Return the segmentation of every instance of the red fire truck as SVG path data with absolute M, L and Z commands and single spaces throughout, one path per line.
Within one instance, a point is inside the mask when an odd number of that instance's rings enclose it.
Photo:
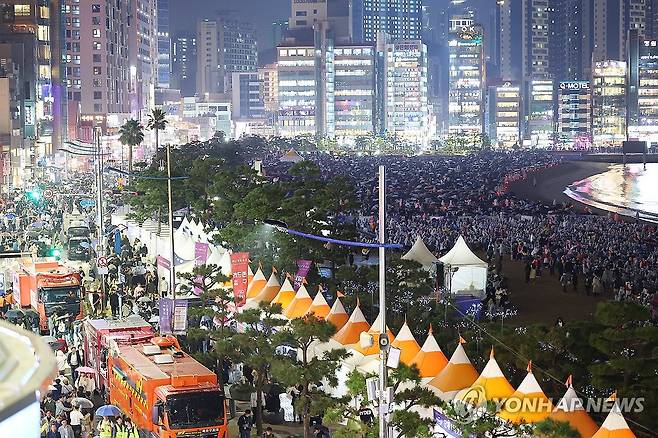
M 100 384 L 109 392 L 109 400 L 131 418 L 145 436 L 161 438 L 191 437 L 196 438 L 228 438 L 228 426 L 223 389 L 217 385 L 216 375 L 182 350 L 174 336 L 157 336 L 143 319 L 137 317 L 129 321 L 87 321 L 85 328 L 85 348 L 87 352 L 87 364 L 97 370 L 102 379 Z

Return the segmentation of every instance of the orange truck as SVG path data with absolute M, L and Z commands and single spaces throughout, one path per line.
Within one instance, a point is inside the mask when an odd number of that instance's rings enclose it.
M 109 341 L 101 340 L 100 344 L 108 345 L 108 354 L 97 354 L 96 358 L 107 360 L 107 383 L 110 403 L 114 404 L 133 420 L 144 436 L 163 438 L 191 437 L 196 438 L 228 438 L 228 423 L 223 389 L 217 384 L 217 377 L 213 372 L 182 351 L 175 337 L 150 335 L 141 323 L 126 320 L 126 327 L 120 328 L 121 323 L 113 324 L 114 331 L 108 333 Z M 89 320 L 84 335 L 94 337 L 96 332 L 92 326 L 104 326 Z
M 81 286 L 81 277 L 79 273 L 55 261 L 41 261 L 35 262 L 30 259 L 22 259 L 13 273 L 13 292 L 15 301 L 23 308 L 32 307 L 39 315 L 39 327 L 42 332 L 46 332 L 48 328 L 48 319 L 55 311 L 61 316 L 66 314 L 76 319 L 82 319 L 83 313 Z

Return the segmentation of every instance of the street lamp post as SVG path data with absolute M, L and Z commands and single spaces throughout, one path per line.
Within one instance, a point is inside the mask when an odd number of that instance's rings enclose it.
M 95 130 L 96 156 L 96 161 L 97 195 L 97 220 L 98 226 L 97 230 L 98 234 L 98 249 L 97 254 L 98 258 L 105 256 L 105 242 L 103 208 L 103 170 L 101 140 L 101 129 L 97 126 Z M 105 305 L 107 297 L 105 284 L 106 280 L 105 274 L 100 274 L 101 284 L 101 311 L 105 311 Z
M 384 245 L 385 241 L 385 169 L 383 165 L 379 165 L 379 219 L 378 223 L 379 245 L 379 299 L 380 335 L 379 344 L 380 348 L 379 391 L 379 436 L 384 438 L 388 437 L 388 432 L 387 417 L 388 413 L 387 388 L 387 366 L 386 364 L 389 346 L 389 341 L 386 328 L 386 308 L 385 285 L 385 249 Z
M 175 324 L 176 296 L 175 284 L 176 280 L 175 269 L 174 231 L 173 226 L 173 213 L 172 190 L 171 159 L 171 147 L 168 142 L 166 146 L 167 164 L 167 177 L 168 195 L 168 210 L 170 247 L 170 288 L 172 295 L 172 306 L 171 329 L 173 334 Z
M 387 419 L 389 403 L 387 385 L 387 368 L 386 363 L 390 346 L 386 328 L 385 269 L 385 249 L 401 249 L 403 245 L 397 244 L 385 243 L 385 166 L 379 166 L 379 224 L 378 243 L 372 243 L 348 241 L 313 235 L 290 229 L 286 223 L 280 220 L 266 219 L 265 224 L 272 226 L 279 230 L 288 234 L 339 245 L 351 246 L 365 248 L 378 248 L 379 252 L 379 299 L 380 333 L 378 341 L 380 349 L 379 387 L 379 437 L 388 438 L 388 423 Z

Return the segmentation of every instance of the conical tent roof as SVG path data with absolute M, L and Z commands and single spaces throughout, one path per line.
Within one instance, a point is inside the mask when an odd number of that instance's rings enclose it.
M 282 156 L 281 155 L 280 161 L 283 162 L 291 162 L 296 163 L 302 161 L 303 161 L 303 157 L 296 151 L 292 148 L 291 149 Z
M 494 356 L 493 348 L 492 347 L 490 358 L 482 372 L 475 382 L 468 388 L 461 391 L 457 394 L 456 399 L 469 402 L 476 404 L 480 404 L 488 401 L 503 400 L 509 397 L 514 393 L 514 389 L 504 375 L 497 362 Z
M 277 295 L 281 287 L 276 276 L 273 271 L 267 282 L 259 294 L 255 298 L 254 296 L 254 301 L 261 302 L 271 302 Z
M 615 401 L 611 409 L 603 423 L 597 432 L 591 438 L 636 438 L 636 435 L 632 432 L 627 423 L 616 400 Z
M 247 265 L 247 272 L 248 280 L 248 284 L 251 283 L 254 277 L 254 274 L 249 265 Z
M 487 267 L 488 264 L 475 255 L 468 246 L 462 236 L 459 236 L 453 248 L 446 254 L 439 259 L 443 264 L 455 267 L 464 266 L 478 266 Z
M 346 324 L 334 335 L 333 340 L 343 345 L 353 344 L 359 341 L 361 333 L 370 329 L 370 326 L 366 320 L 357 302 L 357 306 L 349 318 Z
M 343 328 L 349 319 L 349 315 L 347 313 L 339 298 L 336 298 L 335 302 L 331 308 L 329 313 L 326 318 L 326 320 L 334 325 L 338 331 Z
M 398 334 L 396 339 L 391 344 L 392 347 L 400 349 L 400 359 L 404 364 L 409 365 L 411 364 L 413 360 L 420 350 L 420 348 L 408 326 L 406 319 Z
M 582 400 L 577 395 L 573 387 L 570 384 L 564 395 L 548 418 L 558 421 L 567 422 L 580 433 L 581 438 L 590 438 L 596 433 L 598 426 L 584 409 Z
M 295 295 L 293 299 L 288 306 L 284 309 L 283 315 L 290 319 L 298 318 L 304 316 L 311 305 L 313 301 L 308 293 L 306 287 L 302 284 Z
M 255 298 L 263 289 L 267 283 L 267 280 L 264 275 L 260 267 L 259 267 L 253 277 L 248 286 L 247 291 L 247 298 Z
M 502 418 L 515 424 L 528 423 L 535 423 L 543 420 L 551 414 L 552 410 L 552 406 L 549 400 L 544 393 L 529 367 L 528 373 L 517 389 L 506 401 L 499 415 Z
M 478 373 L 471 363 L 461 343 L 459 343 L 448 363 L 438 375 L 428 382 L 428 385 L 436 389 L 439 397 L 444 401 L 448 401 L 453 399 L 457 392 L 472 385 L 478 377 Z
M 448 363 L 448 360 L 445 356 L 433 335 L 432 328 L 430 325 L 428 335 L 421 349 L 412 360 L 412 363 L 419 369 L 421 378 L 432 378 L 438 375 Z
M 286 278 L 275 298 L 270 302 L 273 304 L 280 304 L 285 311 L 288 305 L 292 302 L 296 294 L 292 285 L 288 279 Z
M 379 338 L 381 324 L 380 313 L 370 327 L 368 333 L 373 337 L 374 341 L 372 346 L 365 349 L 361 347 L 360 342 L 360 337 L 351 347 L 354 351 L 360 354 L 365 357 L 374 355 L 378 355 L 380 352 L 378 340 Z M 391 330 L 387 326 L 387 333 L 389 337 L 389 342 L 395 338 Z
M 326 319 L 331 309 L 328 304 L 324 296 L 320 290 L 316 295 L 311 305 L 306 313 L 308 314 L 312 313 L 319 318 L 324 318 Z
M 415 242 L 409 251 L 401 257 L 404 260 L 409 260 L 417 262 L 422 265 L 426 268 L 432 267 L 438 260 L 429 250 L 420 236 L 418 236 Z

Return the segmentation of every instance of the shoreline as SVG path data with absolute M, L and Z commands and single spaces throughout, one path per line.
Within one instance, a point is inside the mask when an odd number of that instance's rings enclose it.
M 586 205 L 575 200 L 563 193 L 566 188 L 573 183 L 604 172 L 615 163 L 605 162 L 575 161 L 568 161 L 557 166 L 541 170 L 530 175 L 527 179 L 510 184 L 509 191 L 520 198 L 552 204 L 554 200 L 559 203 L 566 203 L 572 205 L 576 211 L 585 212 L 587 208 L 591 211 L 601 215 L 607 215 L 608 211 Z M 537 180 L 537 186 L 533 187 L 533 177 Z

